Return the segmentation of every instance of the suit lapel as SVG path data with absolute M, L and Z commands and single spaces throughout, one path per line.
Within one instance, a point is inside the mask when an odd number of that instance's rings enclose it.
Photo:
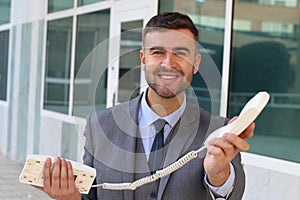
M 194 109 L 196 108 L 190 104 L 192 103 L 188 102 L 187 101 L 187 106 L 185 111 L 178 123 L 177 123 L 173 129 L 171 134 L 174 134 L 169 144 L 168 145 L 166 155 L 164 162 L 164 167 L 168 166 L 176 161 L 185 152 L 186 152 L 192 143 L 197 133 L 197 129 L 199 125 L 200 118 L 200 114 L 199 109 Z M 170 175 L 164 177 L 160 180 L 160 184 L 158 194 L 158 199 L 161 199 L 165 188 L 170 177 Z

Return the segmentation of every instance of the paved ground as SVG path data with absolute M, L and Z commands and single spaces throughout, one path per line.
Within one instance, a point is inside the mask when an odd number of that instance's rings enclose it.
M 4 156 L 4 155 L 0 154 L 0 199 L 3 200 L 30 200 L 28 199 L 35 200 L 49 200 L 50 198 L 46 195 L 40 191 L 36 189 L 31 186 L 24 184 L 18 182 L 18 179 L 21 172 L 23 166 L 20 165 Z

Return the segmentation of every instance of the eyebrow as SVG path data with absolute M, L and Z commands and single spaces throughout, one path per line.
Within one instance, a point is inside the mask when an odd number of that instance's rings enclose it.
M 148 47 L 149 51 L 158 50 L 165 50 L 165 48 L 161 46 L 154 46 L 149 48 Z
M 186 51 L 186 52 L 190 53 L 190 49 L 189 49 L 185 47 L 178 47 L 174 49 L 177 50 L 178 52 L 178 50 L 182 51 Z
M 173 51 L 185 51 L 189 53 L 190 53 L 190 49 L 189 49 L 185 47 L 176 47 L 171 50 Z M 160 46 L 154 46 L 149 48 L 148 47 L 149 51 L 158 50 L 166 50 L 164 47 Z

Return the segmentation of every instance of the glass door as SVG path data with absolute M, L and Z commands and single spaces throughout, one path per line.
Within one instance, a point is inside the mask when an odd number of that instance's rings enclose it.
M 119 80 L 117 96 L 117 102 L 124 102 L 138 95 L 140 90 L 140 78 L 141 76 L 139 52 L 142 46 L 142 30 L 143 22 L 142 18 L 137 20 L 129 21 L 125 22 L 121 22 L 121 27 L 120 44 L 119 51 L 120 49 L 119 66 Z
M 108 76 L 107 107 L 109 107 L 129 100 L 137 96 L 145 85 L 144 76 L 141 71 L 139 53 L 142 46 L 142 28 L 149 18 L 156 14 L 156 10 L 151 5 L 153 2 L 144 1 L 133 10 L 129 8 L 127 10 L 125 5 L 116 5 L 115 13 L 112 17 L 112 21 L 114 22 L 114 27 L 111 28 L 112 37 L 110 39 L 109 65 Z M 148 6 L 145 7 L 145 2 Z

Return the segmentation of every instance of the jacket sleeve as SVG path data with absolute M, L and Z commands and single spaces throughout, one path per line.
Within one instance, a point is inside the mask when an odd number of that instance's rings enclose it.
M 234 185 L 233 190 L 229 196 L 228 200 L 237 200 L 242 199 L 243 194 L 245 189 L 245 175 L 243 167 L 241 163 L 241 156 L 239 153 L 232 161 L 232 163 L 234 167 L 236 175 Z
M 225 198 L 216 198 L 213 192 L 212 192 L 207 184 L 205 184 L 207 191 L 210 200 L 222 199 L 231 200 L 241 200 L 244 192 L 245 184 L 245 174 L 241 163 L 240 154 L 238 154 L 231 162 L 234 168 L 235 172 L 235 179 L 234 183 L 233 188 L 227 195 Z
M 91 131 L 91 122 L 92 114 L 89 114 L 86 121 L 86 125 L 84 133 L 84 135 L 86 139 L 84 149 L 84 153 L 83 160 L 84 164 L 89 166 L 93 167 L 93 163 L 94 157 L 93 158 L 94 152 L 93 143 L 93 139 Z M 97 200 L 97 188 L 91 188 L 88 194 L 82 194 L 82 199 L 85 200 Z M 94 183 L 92 184 L 97 184 L 94 180 Z

